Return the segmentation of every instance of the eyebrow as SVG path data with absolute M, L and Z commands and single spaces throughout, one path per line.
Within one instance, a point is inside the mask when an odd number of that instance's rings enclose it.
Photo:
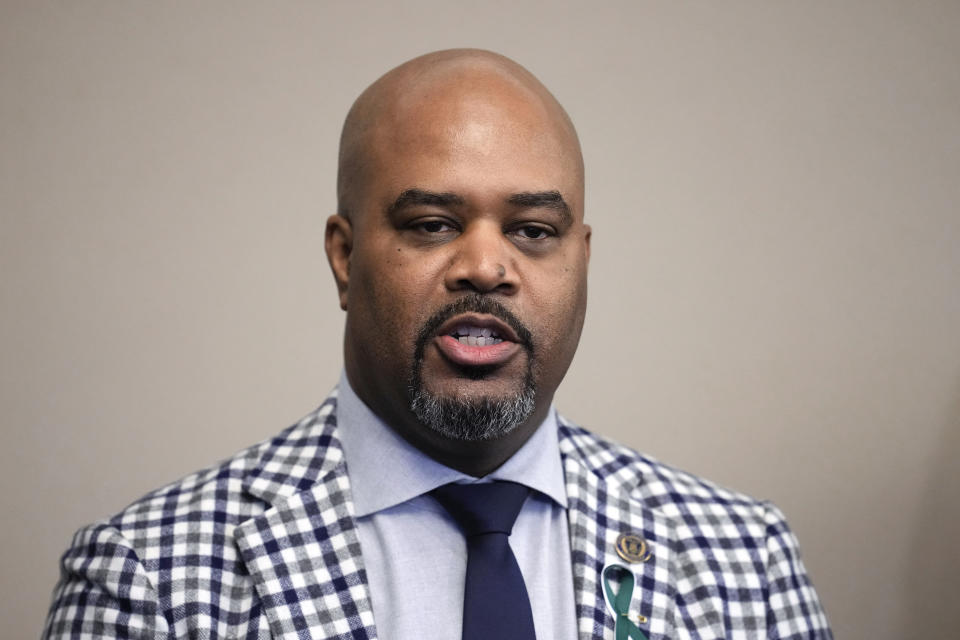
M 460 206 L 466 203 L 464 198 L 454 193 L 446 192 L 434 192 L 416 188 L 411 188 L 403 191 L 387 208 L 387 214 L 392 215 L 402 209 L 412 206 Z M 507 198 L 506 202 L 512 205 L 525 208 L 545 208 L 550 209 L 558 213 L 565 224 L 571 223 L 573 218 L 570 208 L 558 190 L 537 192 L 524 192 L 513 194 Z
M 427 206 L 438 206 L 442 207 L 447 206 L 465 204 L 463 198 L 453 193 L 442 193 L 432 192 L 416 188 L 405 189 L 388 208 L 387 213 L 391 215 L 400 210 L 407 207 L 420 205 Z
M 559 191 L 553 190 L 552 191 L 534 192 L 526 192 L 514 194 L 507 199 L 508 203 L 525 208 L 544 208 L 551 209 L 559 213 L 564 223 L 568 224 L 572 222 L 572 214 L 569 206 L 561 195 Z

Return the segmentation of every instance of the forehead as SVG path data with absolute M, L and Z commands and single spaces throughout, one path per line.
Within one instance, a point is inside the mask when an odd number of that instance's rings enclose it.
M 498 196 L 527 191 L 560 191 L 576 213 L 582 210 L 582 172 L 576 139 L 563 120 L 534 92 L 507 79 L 479 76 L 470 80 L 434 83 L 395 94 L 391 104 L 368 132 L 366 151 L 369 166 L 366 187 L 381 197 L 413 187 L 460 193 L 466 197 Z

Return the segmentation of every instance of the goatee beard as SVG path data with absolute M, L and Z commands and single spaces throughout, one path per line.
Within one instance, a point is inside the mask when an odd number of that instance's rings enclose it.
M 459 397 L 447 398 L 429 393 L 421 385 L 411 388 L 410 408 L 421 423 L 446 438 L 462 441 L 481 441 L 498 439 L 512 432 L 530 416 L 534 409 L 535 390 L 532 381 L 532 377 L 527 375 L 522 390 L 515 394 L 501 398 L 482 397 L 474 399 Z
M 481 441 L 498 439 L 510 433 L 527 420 L 535 408 L 536 386 L 533 371 L 533 351 L 530 332 L 514 315 L 499 302 L 479 295 L 462 298 L 436 312 L 424 325 L 417 337 L 413 366 L 408 382 L 408 397 L 410 409 L 423 425 L 446 438 L 461 441 Z M 521 344 L 527 351 L 527 368 L 521 388 L 514 394 L 501 397 L 444 397 L 429 392 L 424 386 L 421 373 L 424 353 L 427 342 L 434 337 L 437 328 L 451 317 L 468 312 L 490 314 L 509 324 L 515 331 Z M 464 376 L 480 380 L 489 372 L 477 367 L 477 371 L 465 371 Z

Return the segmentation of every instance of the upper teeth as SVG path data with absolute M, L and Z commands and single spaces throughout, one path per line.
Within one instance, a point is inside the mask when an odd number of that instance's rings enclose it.
M 472 346 L 484 346 L 503 342 L 497 331 L 488 327 L 481 327 L 469 325 L 460 325 L 452 332 L 452 336 L 457 339 L 460 343 Z

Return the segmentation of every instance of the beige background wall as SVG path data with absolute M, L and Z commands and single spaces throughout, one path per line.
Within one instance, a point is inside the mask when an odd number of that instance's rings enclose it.
M 960 517 L 960 2 L 449 2 L 4 2 L 0 6 L 0 373 L 2 518 L 0 613 L 5 637 L 34 637 L 42 625 L 60 554 L 77 526 L 115 512 L 140 494 L 278 431 L 317 405 L 338 377 L 342 318 L 322 251 L 323 220 L 334 207 L 335 152 L 339 126 L 354 95 L 387 68 L 425 50 L 478 45 L 510 55 L 538 74 L 568 108 L 582 135 L 588 170 L 588 217 L 595 229 L 590 308 L 580 352 L 557 398 L 567 416 L 677 465 L 778 503 L 789 516 L 839 639 L 955 638 Z

